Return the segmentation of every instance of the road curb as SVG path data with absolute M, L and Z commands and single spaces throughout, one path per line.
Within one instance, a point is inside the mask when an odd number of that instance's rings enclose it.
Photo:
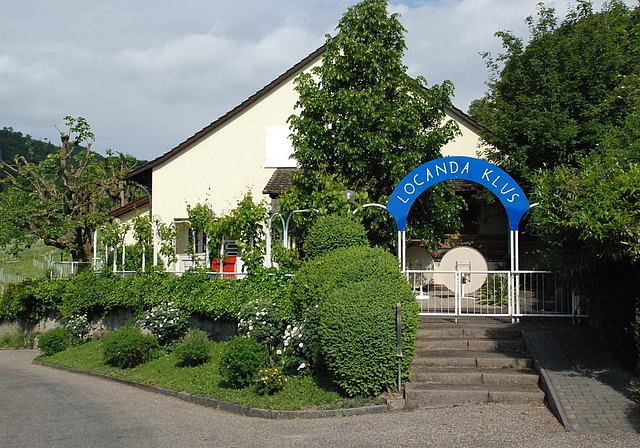
M 527 330 L 523 330 L 523 337 L 525 341 L 528 353 L 530 354 L 534 361 L 534 367 L 540 377 L 540 387 L 545 393 L 548 406 L 552 413 L 567 430 L 571 430 L 567 417 L 557 392 L 544 365 L 540 361 L 535 350 L 533 348 Z
M 282 410 L 272 410 L 248 407 L 214 399 L 171 390 L 143 384 L 95 373 L 37 361 L 32 361 L 33 364 L 110 381 L 143 390 L 149 392 L 172 397 L 191 403 L 216 409 L 233 414 L 259 418 L 288 420 L 295 419 L 311 419 L 376 414 L 397 410 L 395 406 L 389 404 L 368 406 L 353 408 L 322 410 L 302 410 L 298 411 Z

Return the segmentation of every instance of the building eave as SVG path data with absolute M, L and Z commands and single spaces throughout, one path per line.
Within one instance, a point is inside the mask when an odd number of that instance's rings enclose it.
M 267 85 L 236 107 L 171 150 L 137 169 L 127 174 L 126 179 L 131 180 L 144 175 L 142 174 L 146 172 L 174 157 L 197 141 L 215 130 L 242 113 L 247 109 L 291 78 L 301 72 L 316 61 L 324 52 L 326 48 L 326 44 L 319 48 Z

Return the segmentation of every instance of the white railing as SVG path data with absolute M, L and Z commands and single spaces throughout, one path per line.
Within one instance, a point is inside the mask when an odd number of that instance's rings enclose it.
M 52 279 L 60 279 L 67 278 L 78 273 L 87 268 L 91 266 L 91 264 L 87 262 L 80 262 L 74 261 L 72 262 L 51 262 L 50 267 L 50 275 Z
M 0 283 L 19 283 L 25 280 L 25 278 L 24 277 L 12 274 L 6 274 L 2 268 L 0 268 Z
M 408 270 L 405 273 L 416 294 L 421 315 L 444 316 L 508 316 L 512 317 L 531 316 L 559 316 L 586 317 L 581 308 L 579 298 L 568 288 L 562 286 L 557 282 L 553 273 L 544 271 L 426 271 Z M 473 286 L 470 291 L 468 285 Z

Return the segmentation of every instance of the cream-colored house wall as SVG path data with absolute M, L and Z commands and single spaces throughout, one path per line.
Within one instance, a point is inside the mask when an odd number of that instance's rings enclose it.
M 460 130 L 462 135 L 459 135 L 442 147 L 441 152 L 443 157 L 454 156 L 459 156 L 478 157 L 478 153 L 480 150 L 480 146 L 482 141 L 478 133 L 465 122 L 457 120 L 455 116 L 447 111 L 447 118 L 456 121 Z
M 293 112 L 293 106 L 297 100 L 297 94 L 294 90 L 293 77 L 285 83 L 245 110 L 240 114 L 153 170 L 153 184 L 152 205 L 153 213 L 161 216 L 164 222 L 187 217 L 186 204 L 193 205 L 207 201 L 218 215 L 234 208 L 239 200 L 250 190 L 255 201 L 269 198 L 261 193 L 276 168 L 265 168 L 267 126 L 287 126 L 287 119 Z
M 261 193 L 276 167 L 265 166 L 267 133 L 268 129 L 275 127 L 288 128 L 287 118 L 294 112 L 294 104 L 299 99 L 294 87 L 294 75 L 242 112 L 163 163 L 153 168 L 153 180 L 152 209 L 154 215 L 160 215 L 165 223 L 187 217 L 186 204 L 193 205 L 207 201 L 216 213 L 221 214 L 233 209 L 241 198 L 250 190 L 255 201 L 269 198 Z M 448 118 L 457 121 L 462 134 L 442 148 L 442 156 L 461 155 L 476 157 L 480 141 L 479 135 L 465 122 L 456 120 L 455 115 L 447 112 Z M 320 63 L 318 58 L 307 70 Z

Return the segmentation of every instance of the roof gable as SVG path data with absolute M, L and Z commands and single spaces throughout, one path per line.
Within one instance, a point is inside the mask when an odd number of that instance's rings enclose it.
M 130 180 L 135 180 L 143 175 L 143 173 L 162 163 L 178 154 L 200 139 L 226 123 L 243 112 L 245 110 L 276 89 L 292 77 L 296 75 L 315 62 L 325 51 L 327 45 L 323 45 L 270 83 L 244 101 L 239 105 L 168 152 L 127 174 L 126 178 Z
M 150 170 L 177 155 L 194 143 L 223 125 L 242 113 L 251 106 L 283 84 L 292 77 L 296 75 L 315 62 L 326 51 L 326 44 L 317 49 L 277 78 L 257 92 L 248 98 L 239 105 L 169 151 L 139 168 L 127 174 L 126 179 L 138 182 L 144 184 L 150 180 Z M 458 121 L 463 122 L 469 127 L 479 134 L 486 130 L 468 115 L 458 108 L 452 106 L 446 108 L 452 117 Z

